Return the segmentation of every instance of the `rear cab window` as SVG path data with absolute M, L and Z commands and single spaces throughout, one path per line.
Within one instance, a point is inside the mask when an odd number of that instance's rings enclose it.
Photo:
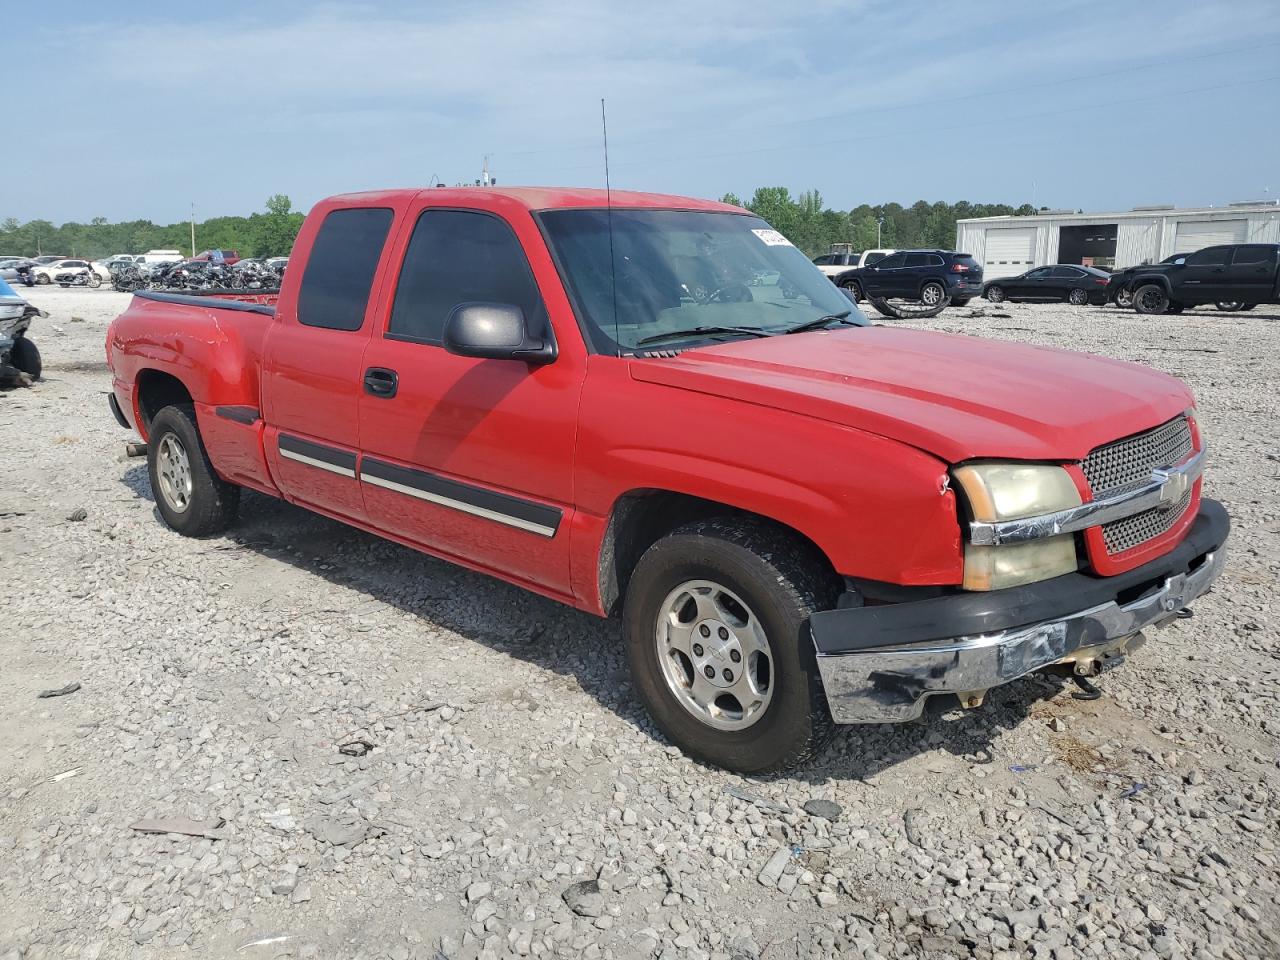
M 311 249 L 299 291 L 297 313 L 300 324 L 334 330 L 355 331 L 362 326 L 374 277 L 394 215 L 389 207 L 333 209 L 324 219 Z
M 1243 245 L 1235 249 L 1232 260 L 1233 264 L 1241 265 L 1248 264 L 1264 264 L 1274 261 L 1277 248 L 1273 246 L 1259 245 Z

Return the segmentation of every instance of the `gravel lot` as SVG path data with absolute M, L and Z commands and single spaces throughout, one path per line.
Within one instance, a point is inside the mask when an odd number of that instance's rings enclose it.
M 105 399 L 104 329 L 129 298 L 112 292 L 37 289 L 30 297 L 51 314 L 31 331 L 46 358 L 45 381 L 0 395 L 0 599 L 5 616 L 0 650 L 0 959 L 47 957 L 493 957 L 500 956 L 788 958 L 813 957 L 1259 958 L 1280 956 L 1280 403 L 1280 310 L 1224 315 L 1209 308 L 1153 320 L 1110 308 L 971 304 L 922 325 L 1079 349 L 1147 363 L 1185 378 L 1196 390 L 1213 459 L 1208 485 L 1236 522 L 1229 570 L 1217 591 L 1102 682 L 1106 697 L 1085 703 L 1034 679 L 998 690 L 984 708 L 901 726 L 847 728 L 814 765 L 791 777 L 752 782 L 691 763 L 657 736 L 631 696 L 617 627 L 258 495 L 247 494 L 230 537 L 193 542 L 159 523 L 142 460 L 128 460 Z M 147 818 L 205 821 L 206 836 L 140 833 L 130 826 Z M 45 700 L 36 694 L 74 682 L 78 692 Z M 337 749 L 359 739 L 373 748 L 357 758 Z

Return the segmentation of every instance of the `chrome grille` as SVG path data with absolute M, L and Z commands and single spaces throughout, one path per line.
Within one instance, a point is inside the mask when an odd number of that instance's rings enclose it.
M 1150 481 L 1153 468 L 1179 465 L 1194 452 L 1189 421 L 1184 417 L 1179 417 L 1147 432 L 1100 447 L 1091 452 L 1082 463 L 1082 470 L 1095 498 L 1127 491 Z M 1180 503 L 1170 510 L 1154 509 L 1102 526 L 1104 542 L 1109 554 L 1120 553 L 1167 532 L 1185 512 L 1191 501 L 1190 490 Z
M 1173 509 L 1166 510 L 1155 508 L 1102 526 L 1103 537 L 1108 554 L 1117 554 L 1137 546 L 1165 533 L 1182 517 L 1191 503 L 1192 493 L 1190 489 Z

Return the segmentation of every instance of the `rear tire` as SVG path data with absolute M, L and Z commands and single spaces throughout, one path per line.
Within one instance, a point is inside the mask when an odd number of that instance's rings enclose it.
M 835 729 L 824 696 L 807 623 L 811 613 L 834 606 L 839 584 L 813 549 L 767 522 L 746 519 L 715 518 L 686 524 L 651 546 L 639 561 L 626 591 L 624 617 L 628 654 L 637 694 L 662 732 L 688 756 L 745 775 L 763 774 L 791 768 L 816 755 Z M 725 684 L 748 679 L 762 703 L 755 714 Z
M 193 404 L 181 404 L 164 407 L 152 420 L 148 433 L 148 470 L 156 504 L 166 524 L 180 534 L 192 537 L 200 537 L 222 532 L 235 520 L 240 496 L 240 487 L 225 481 L 216 474 L 200 437 Z
M 26 374 L 33 380 L 39 380 L 42 372 L 42 358 L 36 345 L 25 336 L 15 338 L 10 354 L 10 361 L 13 367 Z
M 1236 312 L 1247 308 L 1242 302 L 1232 301 L 1222 301 L 1215 304 L 1216 308 L 1221 311 L 1228 312 Z
M 1070 290 L 1068 297 L 1068 302 L 1073 305 L 1080 306 L 1087 305 L 1088 301 L 1088 292 L 1079 288 Z
M 1117 292 L 1114 301 L 1117 307 L 1123 309 L 1128 309 L 1133 307 L 1133 294 L 1131 290 L 1124 289 Z
M 1138 288 L 1133 295 L 1133 304 L 1138 313 L 1152 315 L 1164 314 L 1170 306 L 1170 299 L 1162 287 L 1155 284 L 1147 284 Z

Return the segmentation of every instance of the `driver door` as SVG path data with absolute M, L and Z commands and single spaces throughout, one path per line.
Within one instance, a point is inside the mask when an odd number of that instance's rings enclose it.
M 865 270 L 863 280 L 864 291 L 867 295 L 884 298 L 902 296 L 898 290 L 902 283 L 902 274 L 905 273 L 906 253 L 896 253 L 880 260 Z
M 460 209 L 435 205 L 428 190 L 416 200 L 390 258 L 398 275 L 383 297 L 364 358 L 365 386 L 359 400 L 360 478 L 369 522 L 394 537 L 473 567 L 492 569 L 548 592 L 569 593 L 569 533 L 573 496 L 573 468 L 578 406 L 585 370 L 584 348 L 543 240 L 528 212 L 520 208 Z M 514 360 L 480 359 L 449 354 L 441 344 L 447 318 L 457 304 L 478 301 L 517 305 L 535 331 L 553 336 L 560 352 L 555 361 L 540 366 Z M 537 278 L 529 257 L 537 257 Z

